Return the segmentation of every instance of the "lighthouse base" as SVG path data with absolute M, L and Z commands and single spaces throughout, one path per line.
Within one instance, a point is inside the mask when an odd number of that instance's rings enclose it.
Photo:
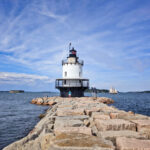
M 62 87 L 64 88 L 59 88 L 60 92 L 60 96 L 63 97 L 71 97 L 69 96 L 74 97 L 83 97 L 84 95 L 85 88 L 78 87 L 74 87 L 70 88 L 72 87 L 69 88 L 65 87 L 67 88 Z M 69 90 L 71 93 L 71 95 L 69 95 Z
M 60 90 L 60 96 L 63 97 L 83 97 L 84 95 L 84 91 L 89 88 L 89 80 L 87 79 L 56 79 L 55 83 L 55 87 Z

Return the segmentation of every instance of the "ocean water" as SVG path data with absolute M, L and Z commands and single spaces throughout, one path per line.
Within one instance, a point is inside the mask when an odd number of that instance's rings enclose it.
M 42 112 L 43 114 L 48 107 L 49 106 L 42 106 L 31 104 L 30 103 L 31 100 L 36 97 L 50 96 L 59 95 L 55 93 L 44 93 L 30 92 L 20 93 L 14 94 L 6 92 L 0 92 L 0 150 L 4 147 L 13 142 L 27 135 L 33 128 L 40 119 L 38 117 Z
M 47 106 L 42 106 L 31 104 L 30 103 L 30 102 L 33 98 L 47 96 L 55 96 L 59 94 L 57 93 L 40 93 L 34 92 L 36 93 L 28 92 L 16 94 L 12 94 L 7 92 L 0 92 L 0 150 L 4 147 L 13 142 L 20 139 L 25 136 L 33 129 L 36 124 L 40 119 L 38 118 L 39 114 L 44 113 L 44 111 L 49 107 Z M 108 97 L 109 97 L 115 100 L 115 103 L 110 105 L 113 105 L 118 108 L 127 111 L 133 111 L 133 112 L 142 114 L 150 116 L 150 93 L 121 93 L 114 95 L 106 93 L 101 93 L 103 94 L 98 94 L 99 96 Z M 85 95 L 90 96 L 90 93 Z
M 116 108 L 121 109 L 127 111 L 134 111 L 132 112 L 137 113 L 145 115 L 150 116 L 150 93 L 121 93 L 115 94 L 104 93 L 100 94 L 97 94 L 102 97 L 107 97 L 112 98 L 115 102 L 112 104 L 110 104 L 116 107 Z

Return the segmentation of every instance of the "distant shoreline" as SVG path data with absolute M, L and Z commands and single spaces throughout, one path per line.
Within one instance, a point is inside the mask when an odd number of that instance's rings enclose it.
M 59 92 L 45 91 L 24 91 L 24 93 L 28 93 L 26 92 L 33 93 L 57 93 Z M 150 91 L 129 91 L 127 92 L 118 92 L 121 93 L 150 93 Z M 109 92 L 102 90 L 98 90 L 98 93 L 109 93 Z M 84 92 L 88 93 L 91 93 L 93 91 L 89 90 Z M 1 92 L 10 92 L 8 91 L 0 91 Z

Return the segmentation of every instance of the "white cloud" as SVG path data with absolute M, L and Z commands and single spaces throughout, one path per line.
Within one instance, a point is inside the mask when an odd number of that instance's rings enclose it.
M 0 83 L 3 84 L 1 83 L 5 84 L 3 83 L 8 84 L 32 84 L 38 81 L 42 82 L 43 84 L 45 83 L 49 83 L 49 84 L 55 81 L 53 80 L 55 79 L 51 79 L 47 76 L 43 76 L 30 74 L 20 73 L 4 72 L 0 72 Z

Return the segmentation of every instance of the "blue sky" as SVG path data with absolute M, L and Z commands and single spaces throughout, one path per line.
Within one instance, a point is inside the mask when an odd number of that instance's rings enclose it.
M 22 89 L 28 91 L 55 91 L 54 82 L 56 78 L 62 78 L 62 71 L 61 60 L 66 58 L 68 51 L 68 45 L 71 41 L 76 50 L 78 51 L 79 58 L 84 60 L 85 64 L 83 70 L 84 77 L 90 79 L 90 85 L 102 89 L 109 89 L 112 85 L 120 91 L 150 90 L 150 0 L 66 0 L 0 0 L 0 90 Z

